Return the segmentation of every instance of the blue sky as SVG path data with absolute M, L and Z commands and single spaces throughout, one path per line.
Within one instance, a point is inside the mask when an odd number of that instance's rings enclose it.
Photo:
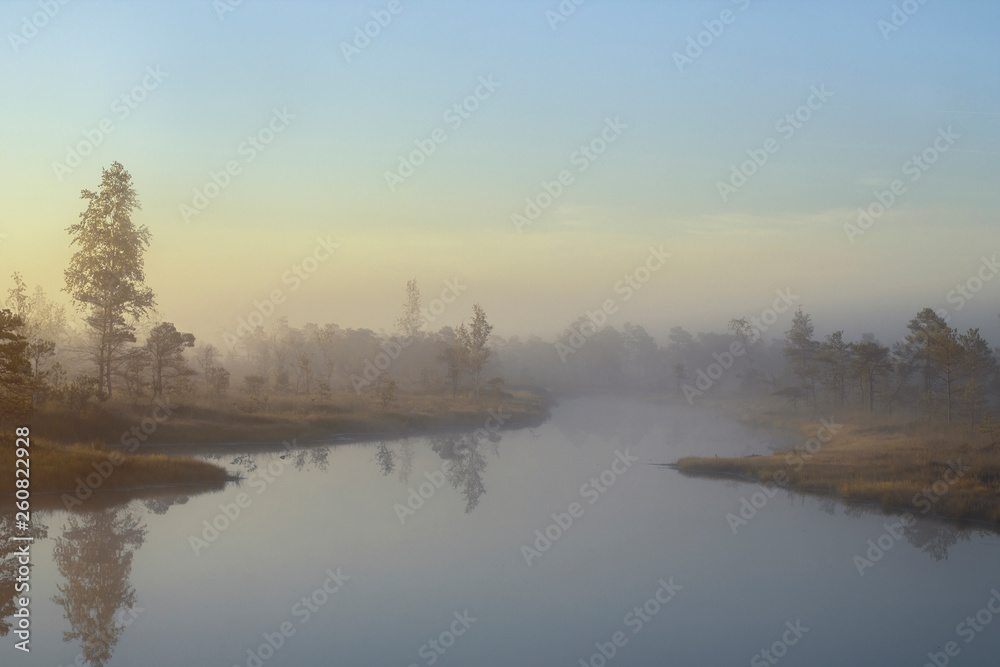
M 336 321 L 346 326 L 391 327 L 407 278 L 416 276 L 429 294 L 454 275 L 470 282 L 468 302 L 445 316 L 444 323 L 456 323 L 479 300 L 505 333 L 553 333 L 595 303 L 644 258 L 649 243 L 667 244 L 676 260 L 620 317 L 662 328 L 722 329 L 730 316 L 760 312 L 775 288 L 796 287 L 820 329 L 878 330 L 891 337 L 918 308 L 937 305 L 997 247 L 997 163 L 1000 156 L 1000 7 L 994 2 L 928 0 L 886 40 L 877 22 L 891 19 L 892 1 L 585 2 L 553 30 L 546 16 L 559 2 L 399 2 L 402 9 L 349 63 L 340 47 L 389 2 L 271 2 L 247 0 L 220 18 L 211 1 L 106 3 L 73 0 L 16 50 L 10 40 L 41 7 L 38 2 L 4 2 L 0 12 L 6 44 L 0 50 L 4 202 L 0 264 L 56 291 L 69 254 L 64 230 L 80 213 L 79 189 L 97 187 L 101 169 L 117 159 L 131 171 L 144 207 L 136 219 L 154 232 L 146 263 L 164 318 L 214 337 L 280 283 L 281 272 L 307 254 L 321 231 L 342 239 L 342 253 L 280 309 L 294 322 Z M 903 165 L 949 127 L 960 137 L 865 234 L 850 243 L 843 229 L 902 173 Z M 510 219 L 563 169 L 573 171 L 573 182 L 530 227 L 517 234 Z M 438 127 L 448 138 L 393 192 L 386 186 L 385 173 Z M 231 159 L 241 162 L 241 172 L 201 213 L 186 222 L 179 211 Z M 717 185 L 771 137 L 780 148 L 725 202 Z M 115 126 L 79 167 L 57 179 L 53 165 L 108 117 Z M 571 154 L 599 135 L 609 117 L 628 126 L 583 173 L 570 164 Z M 999 280 L 985 287 L 955 324 L 996 328 Z M 445 111 L 474 92 L 483 76 L 500 84 L 456 130 L 443 121 Z M 253 160 L 245 161 L 239 145 L 266 126 L 276 108 L 295 116 Z M 776 123 L 805 103 L 815 85 L 833 93 L 790 138 L 777 133 Z M 732 21 L 680 72 L 673 57 L 726 10 Z M 111 106 L 143 81 L 150 67 L 166 75 L 124 119 Z

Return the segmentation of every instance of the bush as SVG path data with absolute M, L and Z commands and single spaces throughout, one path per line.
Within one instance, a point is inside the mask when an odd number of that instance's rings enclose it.
M 380 378 L 376 392 L 376 396 L 383 411 L 387 409 L 391 403 L 395 401 L 397 389 L 397 382 L 390 376 L 387 375 Z
M 213 392 L 220 396 L 225 395 L 230 385 L 230 373 L 224 368 L 220 366 L 209 366 L 206 370 L 206 379 L 209 386 Z

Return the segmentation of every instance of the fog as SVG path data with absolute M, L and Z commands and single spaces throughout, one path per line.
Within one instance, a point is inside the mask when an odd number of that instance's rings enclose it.
M 997 655 L 995 565 L 1000 519 L 1000 188 L 1000 7 L 995 0 L 667 0 L 357 0 L 350 2 L 255 0 L 21 0 L 0 2 L 0 117 L 0 450 L 0 653 L 32 650 L 24 665 L 352 665 L 700 665 L 806 665 L 983 664 Z
M 543 3 L 430 3 L 402 10 L 357 54 L 350 47 L 377 7 L 259 2 L 230 11 L 194 3 L 146 5 L 142 13 L 97 1 L 79 9 L 68 7 L 30 39 L 13 40 L 3 70 L 13 95 L 3 128 L 5 205 L 0 262 L 56 296 L 71 249 L 64 229 L 80 216 L 79 190 L 96 188 L 102 169 L 117 159 L 130 171 L 143 208 L 134 218 L 153 232 L 145 263 L 161 316 L 213 343 L 274 289 L 291 289 L 281 276 L 309 256 L 319 235 L 337 240 L 341 250 L 274 311 L 296 325 L 322 321 L 391 332 L 402 285 L 415 276 L 428 294 L 456 276 L 470 286 L 462 301 L 483 303 L 501 335 L 552 337 L 613 293 L 615 284 L 639 266 L 651 245 L 670 251 L 671 259 L 615 317 L 617 324 L 640 321 L 661 343 L 670 326 L 721 332 L 730 318 L 761 311 L 776 288 L 797 292 L 821 331 L 877 332 L 884 341 L 901 337 L 905 320 L 924 307 L 949 308 L 961 328 L 976 327 L 996 339 L 997 281 L 987 282 L 959 314 L 947 297 L 996 252 L 997 56 L 986 38 L 996 10 L 985 1 L 929 10 L 897 30 L 883 28 L 893 6 L 748 3 L 589 3 L 564 21 L 552 19 Z M 701 52 L 688 44 L 728 7 L 734 21 Z M 6 3 L 4 13 L 15 26 L 33 3 Z M 126 35 L 95 51 L 87 41 L 103 34 Z M 74 67 L 101 72 L 94 85 L 83 85 Z M 794 45 L 795 63 L 766 43 Z M 441 322 L 456 327 L 464 311 L 448 309 Z

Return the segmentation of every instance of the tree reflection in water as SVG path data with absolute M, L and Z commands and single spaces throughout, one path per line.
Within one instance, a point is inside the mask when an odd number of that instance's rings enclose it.
M 324 472 L 328 469 L 330 446 L 302 446 L 288 451 L 283 449 L 277 450 L 260 449 L 256 451 L 243 452 L 234 456 L 226 450 L 213 452 L 209 451 L 203 454 L 207 459 L 223 462 L 228 459 L 229 465 L 242 469 L 241 474 L 249 475 L 257 471 L 259 466 L 267 467 L 269 461 L 274 457 L 293 466 L 298 471 L 314 469 Z
M 477 506 L 481 497 L 487 491 L 482 476 L 487 466 L 487 460 L 482 451 L 488 444 L 495 456 L 499 458 L 499 446 L 502 436 L 498 433 L 490 433 L 487 437 L 478 437 L 473 434 L 451 435 L 439 435 L 431 438 L 432 449 L 443 459 L 452 462 L 446 473 L 449 483 L 462 493 L 466 503 L 464 512 L 471 513 Z
M 80 640 L 82 657 L 93 667 L 102 667 L 109 659 L 124 630 L 133 618 L 137 594 L 130 581 L 133 553 L 144 544 L 146 529 L 136 514 L 127 505 L 70 515 L 62 535 L 54 542 L 54 561 L 67 582 L 57 586 L 59 593 L 52 600 L 64 607 L 64 616 L 69 620 L 71 629 L 63 634 L 64 641 Z
M 399 469 L 400 481 L 405 484 L 409 483 L 409 478 L 412 471 L 412 467 L 414 455 L 414 447 L 412 442 L 405 440 L 400 447 L 400 462 Z
M 395 452 L 388 446 L 386 442 L 381 441 L 375 451 L 375 459 L 384 477 L 389 475 L 395 470 Z
M 15 597 L 26 596 L 30 597 L 30 591 L 16 591 L 19 565 L 16 552 L 26 542 L 12 539 L 15 535 L 20 536 L 27 536 L 23 531 L 15 531 L 15 517 L 13 511 L 0 514 L 0 636 L 7 636 L 13 627 L 12 616 L 17 609 L 15 602 Z M 37 540 L 45 538 L 47 534 L 47 528 L 38 521 L 38 513 L 32 515 L 32 529 L 30 534 Z
M 998 529 L 977 528 L 971 525 L 920 516 L 918 512 L 911 512 L 916 519 L 916 524 L 907 527 L 900 526 L 907 542 L 936 561 L 947 560 L 949 548 L 959 543 L 970 541 L 974 534 L 983 537 L 996 534 Z M 899 515 L 894 513 L 887 513 L 878 507 L 859 503 L 846 502 L 830 497 L 822 497 L 819 502 L 820 509 L 832 516 L 837 515 L 837 508 L 842 508 L 845 516 L 858 518 L 869 516 L 873 514 L 884 515 L 894 523 L 898 521 Z
M 488 447 L 495 457 L 499 457 L 499 445 L 503 436 L 498 433 L 490 433 L 484 436 L 471 433 L 461 434 L 441 434 L 428 437 L 432 450 L 449 465 L 442 468 L 449 484 L 461 493 L 465 501 L 465 512 L 470 513 L 478 506 L 480 499 L 487 491 L 482 476 L 489 462 L 483 451 Z M 400 482 L 407 485 L 412 471 L 414 455 L 414 444 L 407 439 L 398 446 L 398 450 L 390 443 L 381 440 L 375 449 L 374 458 L 383 476 L 388 476 L 398 469 Z
M 324 473 L 328 468 L 329 462 L 328 460 L 330 449 L 327 445 L 322 447 L 311 447 L 295 451 L 293 455 L 293 462 L 295 469 L 301 471 L 313 468 Z

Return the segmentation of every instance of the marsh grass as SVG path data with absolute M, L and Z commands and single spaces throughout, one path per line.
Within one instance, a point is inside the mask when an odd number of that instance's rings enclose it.
M 198 484 L 221 484 L 230 479 L 225 469 L 205 461 L 162 453 L 128 452 L 124 445 L 232 443 L 273 443 L 294 439 L 320 439 L 339 434 L 372 435 L 454 428 L 481 428 L 492 410 L 502 406 L 505 415 L 511 415 L 503 427 L 536 425 L 548 417 L 549 401 L 543 394 L 525 390 L 505 394 L 498 406 L 491 400 L 476 401 L 437 394 L 400 394 L 387 409 L 378 409 L 369 399 L 346 391 L 323 400 L 305 396 L 283 395 L 269 397 L 265 408 L 250 415 L 236 407 L 240 397 L 223 398 L 198 396 L 175 397 L 164 402 L 170 414 L 156 423 L 152 403 L 138 404 L 119 399 L 93 406 L 82 412 L 68 412 L 51 405 L 41 407 L 31 420 L 32 438 L 30 480 L 32 492 L 74 491 L 85 478 L 118 453 L 125 459 L 99 486 L 103 490 Z M 14 456 L 4 456 L 0 462 L 0 491 L 14 493 Z M 165 416 L 162 406 L 157 414 Z
M 974 436 L 910 418 L 860 415 L 836 419 L 845 426 L 807 460 L 803 445 L 818 432 L 820 422 L 791 416 L 757 411 L 745 421 L 758 427 L 795 428 L 802 445 L 766 456 L 735 458 L 684 457 L 676 462 L 679 472 L 694 476 L 735 476 L 758 482 L 773 481 L 776 473 L 783 470 L 788 478 L 787 487 L 801 492 L 824 494 L 911 511 L 922 511 L 930 503 L 929 513 L 956 519 L 971 519 L 1000 523 L 1000 448 L 988 446 Z M 959 464 L 965 472 L 952 484 L 943 484 L 949 464 Z
M 30 449 L 30 491 L 34 494 L 73 491 L 90 475 L 97 474 L 91 479 L 100 480 L 95 486 L 99 491 L 197 484 L 219 485 L 232 479 L 224 468 L 201 460 L 167 456 L 162 454 L 130 453 L 120 449 L 114 450 L 101 445 L 63 445 L 32 437 Z M 14 493 L 14 456 L 4 456 L 0 462 L 0 486 L 6 496 Z M 105 476 L 98 472 L 99 468 L 110 473 Z M 121 461 L 117 466 L 113 461 Z
M 238 409 L 239 396 L 224 398 L 197 396 L 175 397 L 166 402 L 172 413 L 151 433 L 138 436 L 143 444 L 192 444 L 238 442 L 279 442 L 293 438 L 318 439 L 338 434 L 370 434 L 429 430 L 458 427 L 478 428 L 482 426 L 491 409 L 499 407 L 493 399 L 474 402 L 467 398 L 438 394 L 401 394 L 383 411 L 372 401 L 349 392 L 342 392 L 325 399 L 291 394 L 270 396 L 264 409 L 249 414 Z M 94 407 L 82 414 L 67 414 L 43 407 L 33 419 L 33 432 L 52 441 L 66 443 L 95 441 L 118 445 L 128 432 L 150 416 L 152 407 L 148 402 L 137 405 L 121 400 Z M 512 416 L 504 427 L 539 424 L 548 417 L 549 400 L 541 394 L 524 390 L 507 394 L 500 402 L 505 413 Z

